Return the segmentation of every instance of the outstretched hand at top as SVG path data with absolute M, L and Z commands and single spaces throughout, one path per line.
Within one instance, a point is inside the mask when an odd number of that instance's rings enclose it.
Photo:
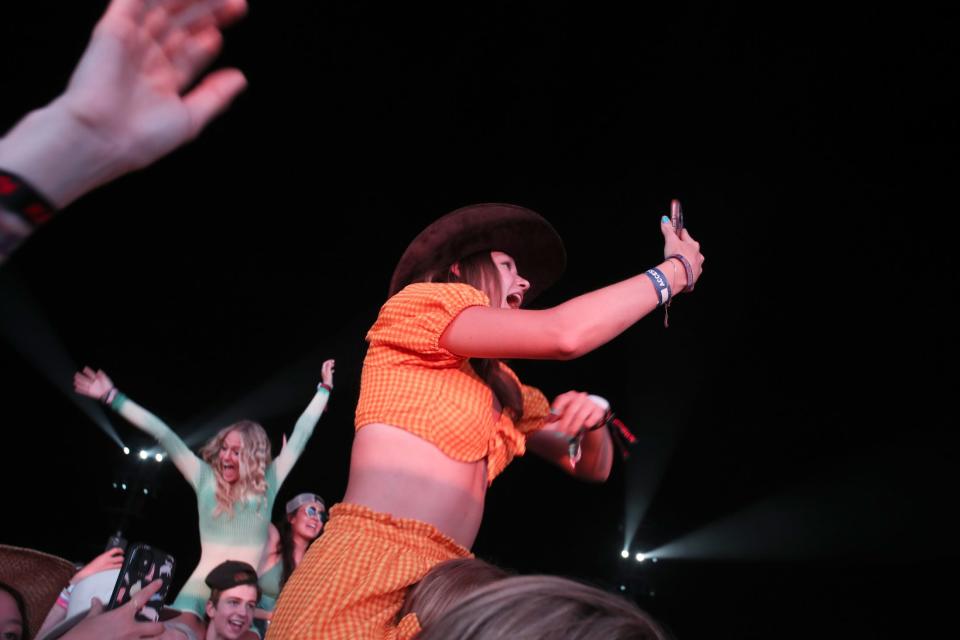
M 322 375 L 322 383 L 332 388 L 333 386 L 333 380 L 335 360 L 333 359 L 329 359 L 323 362 L 321 373 Z
M 74 388 L 76 392 L 82 395 L 96 399 L 101 399 L 108 392 L 115 387 L 109 377 L 101 370 L 94 371 L 89 367 L 84 367 L 83 371 L 75 373 L 74 380 Z
M 123 171 L 143 167 L 194 137 L 246 87 L 246 80 L 238 69 L 218 70 L 208 75 L 189 91 L 185 92 L 222 48 L 221 28 L 246 13 L 246 0 L 113 0 L 95 28 L 90 42 L 59 101 L 69 114 L 120 157 Z

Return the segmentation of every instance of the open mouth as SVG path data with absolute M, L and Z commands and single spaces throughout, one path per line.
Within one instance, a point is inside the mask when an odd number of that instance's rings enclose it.
M 248 624 L 247 620 L 244 618 L 232 618 L 228 620 L 228 626 L 232 629 L 239 632 L 245 630 Z
M 516 309 L 520 307 L 523 298 L 522 294 L 518 293 L 509 293 L 506 299 L 507 305 L 512 309 Z

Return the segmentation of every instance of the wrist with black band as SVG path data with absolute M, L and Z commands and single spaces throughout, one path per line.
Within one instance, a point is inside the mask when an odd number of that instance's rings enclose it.
M 25 180 L 16 174 L 0 168 L 0 205 L 5 210 L 13 214 L 32 227 L 38 227 L 52 218 L 56 211 L 55 207 L 41 194 Z

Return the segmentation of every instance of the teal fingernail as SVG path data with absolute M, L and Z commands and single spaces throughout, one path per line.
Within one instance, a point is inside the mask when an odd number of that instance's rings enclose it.
M 663 215 L 661 221 L 663 223 L 669 223 L 670 221 L 669 217 L 668 217 L 665 215 Z

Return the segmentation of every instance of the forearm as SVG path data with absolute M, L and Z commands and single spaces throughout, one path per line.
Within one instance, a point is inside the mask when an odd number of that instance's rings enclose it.
M 57 208 L 62 208 L 82 195 L 126 171 L 120 160 L 122 154 L 70 113 L 61 100 L 57 99 L 48 105 L 27 114 L 0 141 L 0 167 L 18 175 L 28 182 Z
M 110 403 L 110 407 L 132 424 L 152 437 L 162 444 L 167 443 L 175 445 L 179 438 L 161 419 L 133 401 L 124 394 L 118 392 L 114 400 Z
M 69 602 L 63 600 L 64 596 L 61 594 L 56 603 L 52 606 L 44 620 L 37 634 L 36 638 L 42 638 L 47 632 L 66 618 L 67 609 Z
M 194 483 L 199 465 L 199 460 L 177 434 L 159 418 L 131 400 L 123 394 L 118 392 L 110 405 L 114 410 L 135 426 L 155 439 L 167 453 L 170 458 L 189 482 Z
M 614 284 L 576 297 L 549 310 L 550 319 L 547 324 L 548 330 L 554 332 L 564 358 L 569 359 L 579 357 L 608 342 L 655 309 L 659 302 L 658 293 L 650 278 L 644 273 Z M 683 269 L 676 269 L 676 261 L 668 260 L 657 266 L 669 284 L 673 294 L 678 293 L 687 284 Z
M 298 419 L 291 435 L 285 446 L 275 461 L 275 465 L 278 481 L 282 483 L 294 464 L 302 453 L 327 405 L 330 393 L 326 388 L 320 387 L 305 410 Z
M 326 388 L 321 387 L 313 397 L 305 410 L 298 419 L 286 447 L 292 447 L 298 454 L 303 451 L 327 405 L 329 399 L 330 393 Z

